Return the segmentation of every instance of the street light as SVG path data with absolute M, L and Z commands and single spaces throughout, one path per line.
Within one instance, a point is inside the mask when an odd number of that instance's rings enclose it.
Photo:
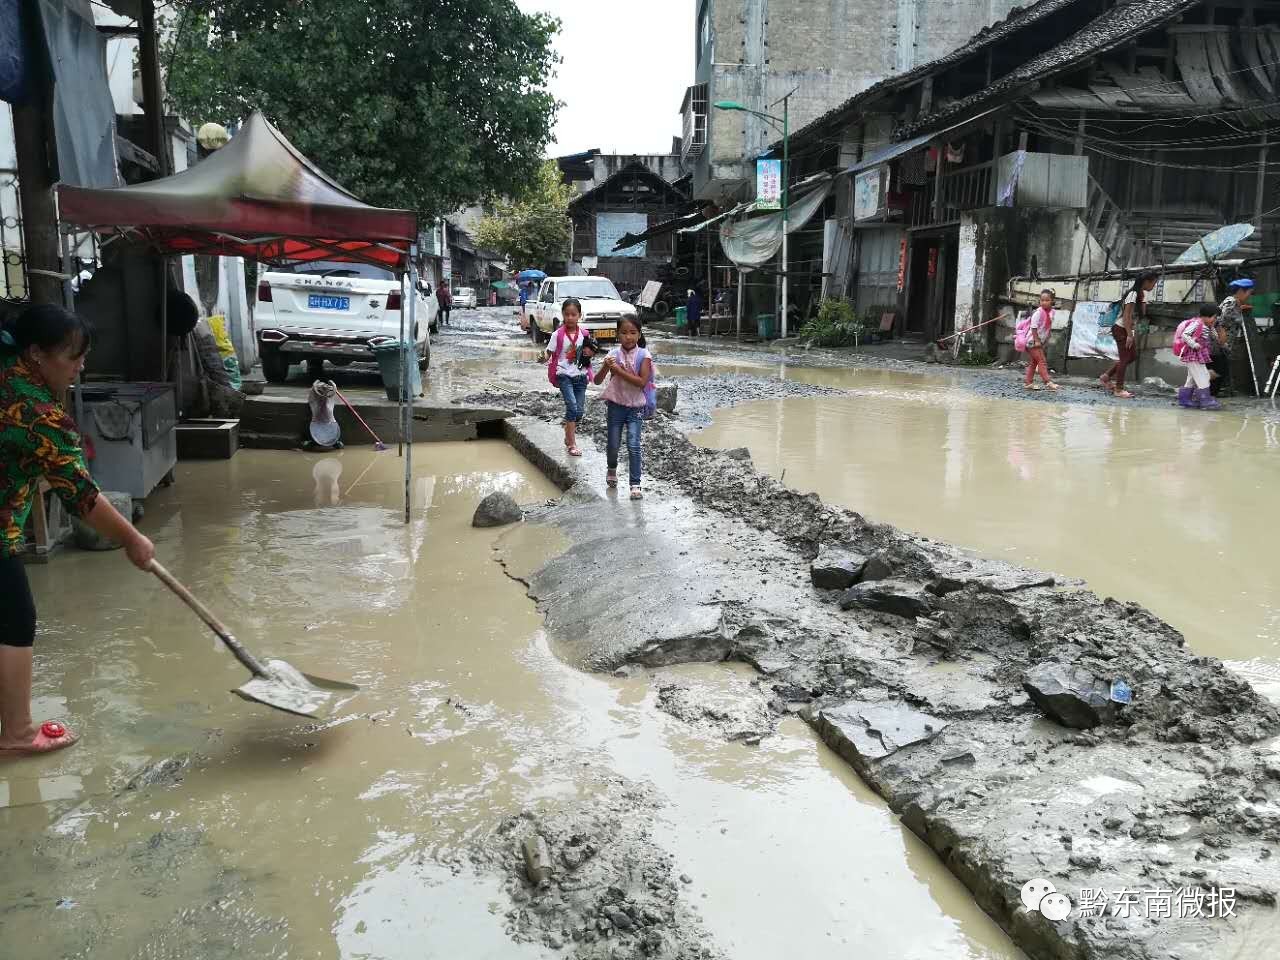
M 783 137 L 782 187 L 782 243 L 781 247 L 782 303 L 781 336 L 786 339 L 788 331 L 789 280 L 788 259 L 789 185 L 789 98 L 797 91 L 793 90 L 778 101 L 784 105 L 782 118 L 749 108 L 735 101 L 728 100 L 718 101 L 713 104 L 716 109 L 745 112 L 781 126 Z

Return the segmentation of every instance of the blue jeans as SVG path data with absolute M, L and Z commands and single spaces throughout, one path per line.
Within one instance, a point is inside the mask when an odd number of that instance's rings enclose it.
M 629 458 L 630 486 L 639 486 L 641 481 L 641 436 L 644 408 L 624 406 L 610 401 L 607 404 L 607 448 L 606 453 L 607 465 L 610 471 L 616 471 L 623 430 L 627 432 L 627 443 Z
M 565 422 L 579 422 L 582 418 L 584 412 L 588 381 L 588 376 L 574 378 L 559 374 L 557 380 L 565 402 Z

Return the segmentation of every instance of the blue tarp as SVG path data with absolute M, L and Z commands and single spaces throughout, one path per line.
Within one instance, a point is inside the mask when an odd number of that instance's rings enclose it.
M 26 53 L 23 40 L 24 32 L 23 0 L 0 0 L 0 100 L 12 103 L 19 103 L 25 100 L 27 95 L 27 72 L 30 59 Z

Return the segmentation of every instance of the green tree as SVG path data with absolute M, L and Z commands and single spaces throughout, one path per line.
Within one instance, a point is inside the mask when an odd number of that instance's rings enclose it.
M 486 198 L 516 193 L 534 175 L 549 139 L 558 104 L 545 88 L 558 60 L 550 46 L 560 21 L 543 14 L 524 14 L 511 0 L 199 0 L 176 0 L 165 62 L 171 62 L 167 88 L 179 111 L 194 121 L 235 121 L 260 108 L 306 156 L 367 203 L 415 210 L 430 218 Z
M 552 261 L 563 261 L 568 254 L 572 228 L 567 211 L 573 195 L 572 188 L 563 184 L 558 166 L 554 161 L 545 161 L 530 182 L 514 198 L 496 201 L 491 213 L 478 223 L 475 239 L 481 247 L 493 250 L 505 256 L 513 268 L 541 267 Z

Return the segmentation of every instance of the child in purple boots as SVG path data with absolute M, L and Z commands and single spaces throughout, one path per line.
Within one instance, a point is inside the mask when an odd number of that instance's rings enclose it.
M 1199 316 L 1185 319 L 1175 331 L 1173 352 L 1187 368 L 1187 382 L 1178 392 L 1178 402 L 1181 407 L 1208 410 L 1219 410 L 1222 405 L 1211 395 L 1209 365 L 1211 361 L 1211 343 L 1215 333 L 1214 329 L 1218 308 L 1212 304 L 1203 304 L 1199 311 Z

